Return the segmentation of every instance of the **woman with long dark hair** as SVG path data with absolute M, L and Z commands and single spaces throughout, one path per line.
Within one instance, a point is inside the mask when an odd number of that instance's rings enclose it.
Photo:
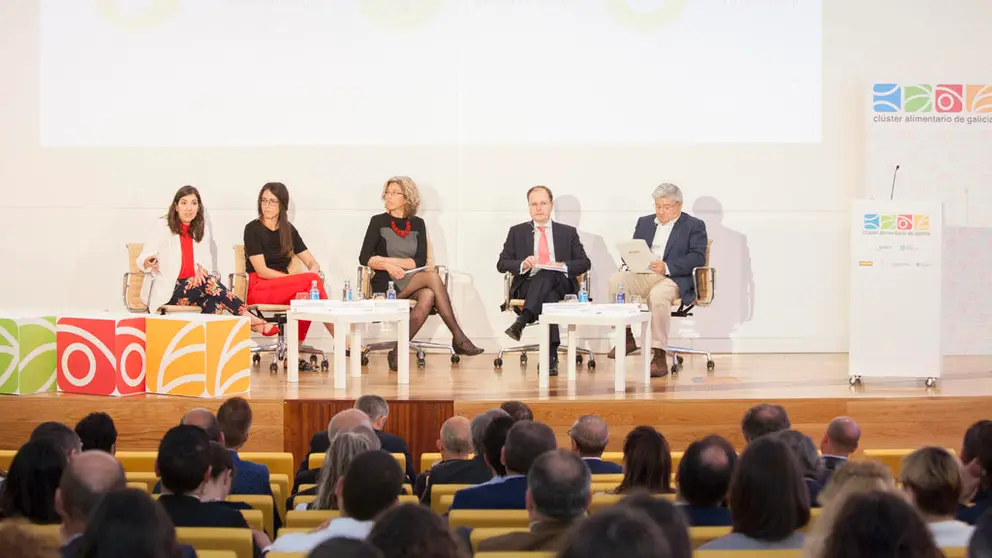
M 672 462 L 669 444 L 662 434 L 650 426 L 638 426 L 628 433 L 623 446 L 623 464 L 624 476 L 621 484 L 613 491 L 619 495 L 638 489 L 653 493 L 673 493 L 671 486 Z
M 127 489 L 122 491 L 107 493 L 95 509 L 79 542 L 76 556 L 80 558 L 180 558 L 191 555 L 191 551 L 177 543 L 175 527 L 168 514 L 147 493 L 134 489 Z
M 268 304 L 287 305 L 299 292 L 309 292 L 314 285 L 318 288 L 320 300 L 327 298 L 324 286 L 319 274 L 320 266 L 309 250 L 295 227 L 290 223 L 288 215 L 290 199 L 287 187 L 281 182 L 271 182 L 264 184 L 258 195 L 257 206 L 258 217 L 247 224 L 244 230 L 245 265 L 249 277 L 246 297 L 248 304 Z M 309 272 L 290 274 L 290 267 L 294 257 L 300 259 Z M 298 331 L 299 343 L 305 339 L 310 325 L 309 321 L 300 321 Z M 332 336 L 334 332 L 333 324 L 324 324 Z
M 178 190 L 161 223 L 157 225 L 150 241 L 146 242 L 137 260 L 138 267 L 154 277 L 145 300 L 151 312 L 164 305 L 199 306 L 206 314 L 218 314 L 226 310 L 232 314 L 248 316 L 251 320 L 252 329 L 259 333 L 274 335 L 278 328 L 247 312 L 246 305 L 209 272 L 210 260 L 209 252 L 210 238 L 205 222 L 204 209 L 200 194 L 194 186 L 186 185 Z
M 52 440 L 40 439 L 23 444 L 13 459 L 8 474 L 0 491 L 0 519 L 22 518 L 36 524 L 57 524 L 61 521 L 55 507 L 55 494 L 67 461 L 66 455 Z

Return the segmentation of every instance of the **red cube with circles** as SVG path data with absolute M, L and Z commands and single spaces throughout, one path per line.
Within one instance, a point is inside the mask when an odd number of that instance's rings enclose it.
M 57 372 L 57 385 L 61 392 L 97 395 L 120 396 L 145 393 L 145 317 L 103 315 L 99 316 L 64 316 L 58 318 L 56 338 L 58 367 Z

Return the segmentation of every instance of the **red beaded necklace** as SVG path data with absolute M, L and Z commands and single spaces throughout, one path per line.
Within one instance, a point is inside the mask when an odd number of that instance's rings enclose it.
M 400 229 L 397 225 L 395 220 L 391 218 L 390 223 L 392 231 L 397 235 L 402 238 L 406 238 L 411 231 L 411 222 L 408 218 L 404 229 Z

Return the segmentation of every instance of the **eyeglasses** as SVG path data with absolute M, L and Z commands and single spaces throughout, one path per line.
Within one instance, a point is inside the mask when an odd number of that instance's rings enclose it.
M 666 210 L 673 209 L 679 206 L 679 202 L 672 202 L 670 203 L 664 203 L 660 204 L 656 203 L 655 206 L 657 209 L 661 209 Z
M 260 202 L 262 204 L 260 205 L 271 206 L 275 206 L 279 205 L 279 201 L 276 199 L 266 198 L 262 198 Z

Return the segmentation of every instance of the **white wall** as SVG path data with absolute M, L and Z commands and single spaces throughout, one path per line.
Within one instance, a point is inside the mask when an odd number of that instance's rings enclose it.
M 359 246 L 369 216 L 382 208 L 377 195 L 386 176 L 406 173 L 419 182 L 425 198 L 422 212 L 434 241 L 437 260 L 452 267 L 455 305 L 469 335 L 489 348 L 508 343 L 502 332 L 511 320 L 498 312 L 502 283 L 494 265 L 508 226 L 527 219 L 524 191 L 535 183 L 554 188 L 562 221 L 578 225 L 594 263 L 594 296 L 603 297 L 605 279 L 618 261 L 614 243 L 630 235 L 635 217 L 652 211 L 651 189 L 663 180 L 683 186 L 686 210 L 706 220 L 713 241 L 712 265 L 718 269 L 716 303 L 677 325 L 676 340 L 722 352 L 845 351 L 847 344 L 849 201 L 863 192 L 863 115 L 869 85 L 890 75 L 949 75 L 986 66 L 983 23 L 992 19 L 992 4 L 985 0 L 957 0 L 952 7 L 936 0 L 830 0 L 824 2 L 822 142 L 807 144 L 736 144 L 570 146 L 508 145 L 225 148 L 41 148 L 39 134 L 38 8 L 30 0 L 6 0 L 0 4 L 0 262 L 0 309 L 42 306 L 74 311 L 120 310 L 120 277 L 126 267 L 124 242 L 142 240 L 179 185 L 194 184 L 202 191 L 217 243 L 217 266 L 224 275 L 232 269 L 231 245 L 239 242 L 244 223 L 253 217 L 256 190 L 269 179 L 286 182 L 295 200 L 295 223 L 329 276 L 332 293 L 354 274 Z M 432 318 L 424 333 L 444 337 L 448 333 Z

